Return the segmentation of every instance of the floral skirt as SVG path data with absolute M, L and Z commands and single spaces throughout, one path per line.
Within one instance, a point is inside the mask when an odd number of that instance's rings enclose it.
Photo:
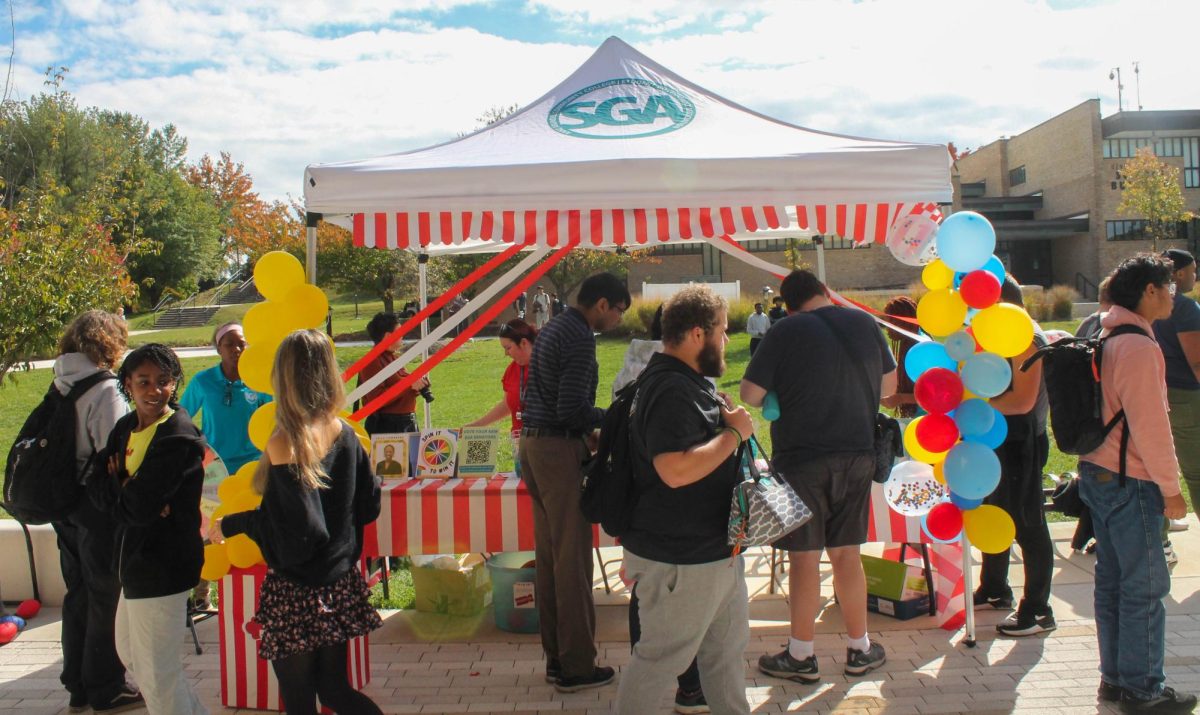
M 359 570 L 354 567 L 330 585 L 315 587 L 297 583 L 269 570 L 261 587 L 258 609 L 254 618 L 261 628 L 258 650 L 259 657 L 268 660 L 276 660 L 343 642 L 366 634 L 382 625 L 382 620 L 368 602 L 368 588 Z

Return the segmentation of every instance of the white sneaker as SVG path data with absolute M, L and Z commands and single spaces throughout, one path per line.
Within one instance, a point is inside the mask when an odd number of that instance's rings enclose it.
M 1168 566 L 1178 563 L 1179 559 L 1178 555 L 1175 552 L 1170 542 L 1164 542 L 1163 546 L 1165 559 Z
M 1186 518 L 1181 519 L 1174 519 L 1170 520 L 1169 531 L 1174 532 L 1184 531 L 1188 529 L 1190 525 Z

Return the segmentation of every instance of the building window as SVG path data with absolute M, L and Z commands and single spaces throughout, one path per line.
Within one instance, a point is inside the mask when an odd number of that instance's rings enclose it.
M 1106 239 L 1112 241 L 1133 240 L 1142 240 L 1147 238 L 1146 232 L 1146 222 L 1142 220 L 1112 220 L 1106 222 Z M 1178 222 L 1173 239 L 1184 240 L 1189 239 L 1193 233 L 1193 229 L 1189 226 L 1189 222 Z
M 1181 144 L 1181 154 L 1183 159 L 1184 188 L 1200 188 L 1200 137 L 1190 137 L 1178 140 Z
M 1010 186 L 1014 186 L 1022 184 L 1026 182 L 1026 175 L 1025 166 L 1023 165 L 1009 171 L 1009 176 Z
M 671 243 L 655 246 L 650 249 L 652 255 L 661 256 L 696 255 L 701 253 L 704 243 L 702 240 L 694 243 Z

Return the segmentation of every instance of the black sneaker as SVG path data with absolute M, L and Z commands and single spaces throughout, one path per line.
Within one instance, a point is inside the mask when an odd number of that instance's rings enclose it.
M 615 676 L 615 672 L 613 668 L 605 666 L 596 666 L 591 674 L 578 677 L 559 677 L 555 683 L 555 689 L 559 692 L 570 693 L 606 685 L 612 682 Z
M 684 715 L 690 715 L 707 713 L 711 712 L 701 688 L 694 691 L 685 691 L 681 688 L 677 688 L 675 696 L 674 707 L 675 712 Z
M 976 608 L 985 606 L 989 606 L 997 610 L 1012 610 L 1014 603 L 1012 595 L 1002 596 L 998 597 L 985 594 L 978 590 L 973 593 L 973 603 Z
M 134 709 L 144 707 L 144 699 L 141 693 L 127 685 L 105 705 L 101 707 L 93 707 L 93 711 L 98 714 L 110 714 L 123 712 Z
M 1002 635 L 1012 637 L 1023 637 L 1048 632 L 1056 629 L 1056 622 L 1050 613 L 1037 616 L 1030 614 L 1018 612 L 1011 615 L 1002 623 L 997 625 L 997 631 Z
M 857 676 L 864 675 L 870 671 L 879 667 L 886 662 L 886 653 L 884 648 L 880 643 L 872 641 L 865 652 L 857 649 L 847 648 L 846 664 L 844 671 L 846 675 Z
M 1127 691 L 1122 694 L 1121 705 L 1121 711 L 1129 713 L 1191 713 L 1197 705 L 1197 699 L 1195 695 L 1179 693 L 1170 687 L 1164 687 L 1158 696 L 1145 700 L 1137 698 Z
M 786 646 L 783 651 L 777 654 L 760 656 L 758 663 L 759 671 L 771 676 L 809 684 L 815 683 L 820 680 L 817 660 L 815 655 L 799 660 L 791 656 Z
M 545 681 L 552 684 L 556 683 L 561 676 L 561 667 L 558 661 L 553 659 L 547 660 L 545 675 Z
M 90 707 L 86 693 L 70 693 L 68 708 L 69 713 L 79 713 L 86 712 Z
M 1124 690 L 1120 686 L 1109 683 L 1102 680 L 1098 689 L 1097 696 L 1101 701 L 1112 702 L 1117 702 L 1121 700 Z

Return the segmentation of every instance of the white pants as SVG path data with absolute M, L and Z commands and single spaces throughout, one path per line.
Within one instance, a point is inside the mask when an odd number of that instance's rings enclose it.
M 118 603 L 115 626 L 115 636 L 117 652 L 129 671 L 134 677 L 145 699 L 146 707 L 150 715 L 208 715 L 208 711 L 191 690 L 184 676 L 181 651 L 186 633 L 186 603 L 191 591 L 156 598 L 128 599 L 122 594 Z

